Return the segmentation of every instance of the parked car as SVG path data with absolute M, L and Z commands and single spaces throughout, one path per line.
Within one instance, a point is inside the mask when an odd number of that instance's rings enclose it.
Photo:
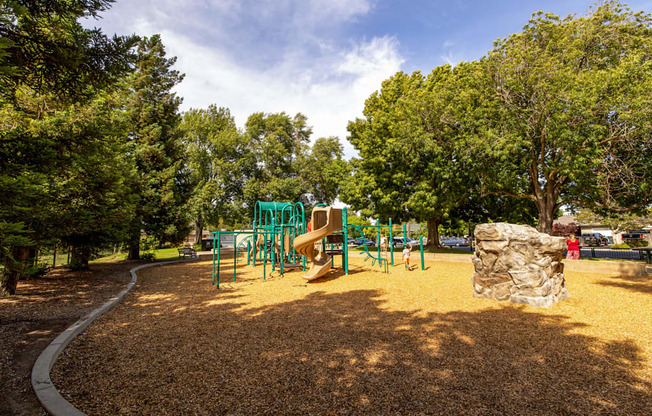
M 402 249 L 404 246 L 404 238 L 402 237 L 393 237 L 393 247 L 397 249 Z
M 450 238 L 446 239 L 443 239 L 441 243 L 443 246 L 454 247 L 469 246 L 469 242 L 461 238 Z
M 397 249 L 403 249 L 405 244 L 406 239 L 405 241 L 404 237 L 393 237 L 393 247 Z M 413 247 L 418 246 L 420 241 L 408 238 L 407 238 L 407 244 L 411 245 Z
M 356 242 L 356 240 L 352 238 L 348 238 L 347 243 L 347 245 L 351 246 L 353 245 L 357 245 Z
M 601 243 L 599 239 L 597 238 L 592 234 L 583 234 L 579 236 L 580 244 L 582 246 L 584 246 L 599 247 Z
M 363 244 L 363 243 L 367 246 L 374 247 L 375 245 L 375 244 L 372 240 L 360 238 L 355 240 L 355 244 L 358 245 L 358 246 Z
M 650 231 L 648 230 L 631 230 L 627 233 L 623 233 L 622 238 L 623 242 L 628 243 L 636 243 L 642 241 L 646 241 L 648 235 L 649 237 Z
M 408 244 L 412 246 L 414 249 L 414 247 L 418 247 L 420 244 L 419 240 L 411 239 L 408 238 L 407 243 Z M 425 241 L 424 244 L 425 246 Z
M 583 237 L 594 237 L 597 241 L 597 246 L 603 245 L 607 245 L 608 244 L 608 240 L 606 237 L 599 233 L 595 232 L 596 233 L 585 233 L 580 236 Z M 587 243 L 586 245 L 593 245 L 588 243 Z

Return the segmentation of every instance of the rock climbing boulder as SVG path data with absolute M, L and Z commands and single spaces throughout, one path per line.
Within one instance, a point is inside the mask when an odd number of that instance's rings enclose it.
M 472 278 L 474 296 L 502 301 L 507 300 L 512 302 L 523 303 L 539 307 L 548 307 L 557 301 L 566 299 L 568 295 L 563 274 L 563 255 L 567 248 L 565 239 L 538 232 L 533 227 L 504 223 L 480 224 L 475 228 L 476 250 L 472 260 L 476 271 Z

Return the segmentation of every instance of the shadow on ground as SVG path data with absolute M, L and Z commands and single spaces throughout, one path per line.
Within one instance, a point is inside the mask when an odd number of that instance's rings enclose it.
M 532 415 L 575 414 L 645 415 L 652 409 L 652 384 L 635 373 L 644 365 L 644 357 L 633 341 L 609 341 L 578 334 L 576 330 L 585 324 L 573 322 L 567 317 L 533 312 L 529 308 L 512 305 L 473 312 L 425 313 L 388 310 L 380 290 L 357 290 L 334 294 L 317 291 L 296 300 L 253 308 L 239 289 L 217 293 L 190 279 L 158 276 L 154 285 L 143 280 L 139 295 L 130 297 L 116 314 L 74 343 L 57 372 L 55 383 L 72 402 L 90 414 L 416 414 Z
M 634 276 L 623 275 L 619 276 L 613 276 L 608 279 L 597 282 L 597 284 L 619 288 L 634 292 L 646 294 L 652 294 L 652 279 L 648 276 Z
M 0 389 L 0 415 L 36 415 L 45 414 L 32 389 L 30 379 L 32 366 L 41 353 L 53 339 L 80 318 L 105 302 L 110 297 L 122 290 L 130 279 L 129 269 L 139 263 L 119 262 L 121 263 L 92 264 L 92 271 L 73 272 L 58 268 L 47 274 L 45 278 L 29 280 L 19 282 L 16 295 L 0 299 Z

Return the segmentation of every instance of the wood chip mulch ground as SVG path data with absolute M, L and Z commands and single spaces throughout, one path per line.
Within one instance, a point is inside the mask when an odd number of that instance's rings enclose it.
M 262 267 L 239 266 L 238 282 L 232 283 L 232 261 L 222 267 L 222 291 L 211 285 L 211 262 L 199 262 L 142 270 L 137 287 L 117 306 L 72 343 L 54 368 L 53 380 L 64 396 L 88 415 L 257 415 L 261 414 L 368 415 L 424 414 L 465 415 L 651 415 L 652 410 L 652 279 L 568 272 L 566 276 L 571 298 L 548 309 L 473 298 L 470 278 L 473 272 L 471 264 L 430 262 L 425 270 L 405 271 L 401 263 L 387 275 L 356 258 L 350 275 L 335 271 L 330 277 L 306 283 L 299 270 L 262 280 Z
M 64 269 L 54 269 L 45 278 L 19 282 L 16 295 L 0 299 L 0 415 L 34 415 L 45 414 L 32 390 L 30 379 L 33 364 L 41 353 L 54 338 L 79 319 L 104 303 L 107 299 L 121 291 L 131 279 L 129 270 L 141 263 L 133 262 L 91 264 L 92 271 L 71 272 Z

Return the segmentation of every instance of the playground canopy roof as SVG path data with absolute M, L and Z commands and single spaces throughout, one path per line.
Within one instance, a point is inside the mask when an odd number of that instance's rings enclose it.
M 291 207 L 295 205 L 294 204 L 290 202 L 269 202 L 257 201 L 257 203 L 258 207 L 262 210 L 270 210 L 275 211 L 277 212 L 282 210 L 287 207 Z

